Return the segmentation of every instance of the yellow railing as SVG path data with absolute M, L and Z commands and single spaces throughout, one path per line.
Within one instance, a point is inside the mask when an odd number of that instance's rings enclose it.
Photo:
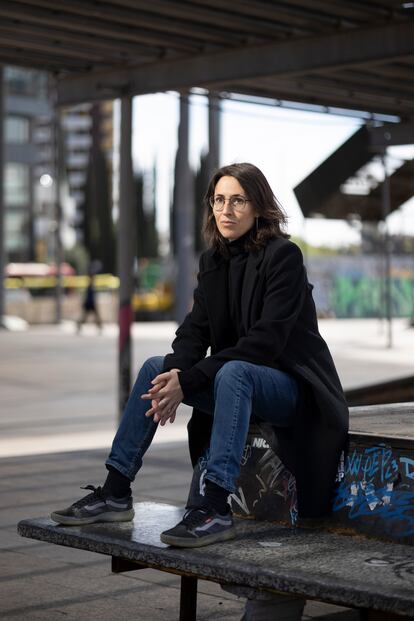
M 4 282 L 6 289 L 17 289 L 21 288 L 36 289 L 40 289 L 55 288 L 57 280 L 55 276 L 28 276 L 26 277 L 6 277 Z M 110 274 L 99 274 L 94 277 L 94 285 L 97 290 L 111 289 L 117 289 L 119 286 L 119 278 Z M 84 289 L 89 285 L 89 277 L 85 275 L 71 275 L 62 277 L 61 281 L 64 288 Z
M 166 286 L 160 286 L 150 291 L 134 293 L 132 300 L 132 306 L 134 311 L 142 310 L 153 311 L 162 311 L 170 309 L 173 304 L 173 296 Z M 26 277 L 6 277 L 4 283 L 6 289 L 13 290 L 24 288 L 34 290 L 43 289 L 52 289 L 56 287 L 57 280 L 55 276 L 51 276 L 39 277 L 30 276 Z M 119 278 L 110 274 L 99 274 L 94 277 L 94 286 L 97 291 L 116 291 L 119 287 Z M 61 280 L 63 289 L 76 289 L 83 290 L 89 285 L 89 276 L 76 276 L 63 276 Z

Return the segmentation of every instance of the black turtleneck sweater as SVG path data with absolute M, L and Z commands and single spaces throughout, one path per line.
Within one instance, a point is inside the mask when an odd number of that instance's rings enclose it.
M 224 254 L 227 263 L 228 283 L 227 294 L 228 314 L 228 325 L 225 330 L 230 336 L 229 346 L 235 345 L 240 337 L 244 335 L 244 330 L 242 325 L 241 310 L 241 299 L 242 289 L 248 255 L 245 246 L 246 241 L 250 235 L 250 231 L 233 242 L 226 242 Z M 189 397 L 193 394 L 209 387 L 211 380 L 201 371 L 193 367 L 187 370 L 183 370 L 177 375 L 185 398 Z

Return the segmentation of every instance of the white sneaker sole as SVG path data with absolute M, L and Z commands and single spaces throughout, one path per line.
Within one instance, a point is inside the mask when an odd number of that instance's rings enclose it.
M 233 527 L 227 530 L 198 538 L 193 539 L 189 539 L 182 537 L 176 537 L 163 533 L 160 536 L 161 541 L 166 544 L 172 546 L 186 548 L 195 548 L 233 539 L 236 535 L 236 529 Z

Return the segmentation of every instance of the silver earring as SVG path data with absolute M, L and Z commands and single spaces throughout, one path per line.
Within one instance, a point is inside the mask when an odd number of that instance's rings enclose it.
M 256 222 L 256 234 L 258 231 L 258 223 L 259 217 L 257 217 L 255 218 Z

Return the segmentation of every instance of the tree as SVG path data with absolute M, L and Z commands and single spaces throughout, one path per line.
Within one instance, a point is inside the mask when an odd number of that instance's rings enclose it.
M 89 254 L 90 260 L 99 261 L 104 272 L 115 273 L 116 269 L 115 260 L 115 230 L 112 217 L 112 201 L 110 195 L 110 186 L 108 165 L 100 141 L 100 115 L 99 104 L 94 104 L 92 111 L 92 141 L 88 166 L 83 209 L 83 236 L 85 246 Z

